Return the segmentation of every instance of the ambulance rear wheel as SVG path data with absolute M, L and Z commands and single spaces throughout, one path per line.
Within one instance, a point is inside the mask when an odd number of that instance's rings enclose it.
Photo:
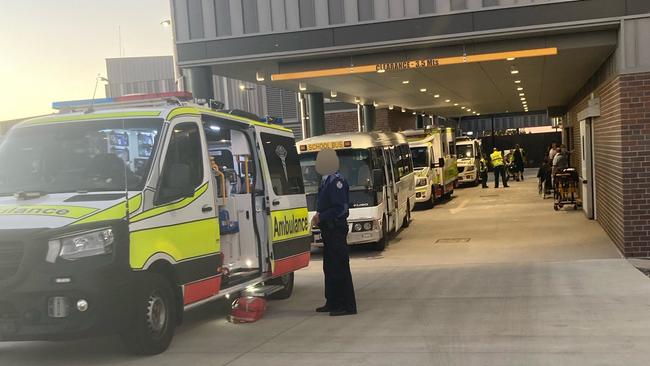
M 136 317 L 130 328 L 121 334 L 122 341 L 129 352 L 139 355 L 154 355 L 162 353 L 169 347 L 175 332 L 177 307 L 172 285 L 164 276 L 156 273 L 143 273 L 140 281 L 136 307 Z
M 269 285 L 280 285 L 284 287 L 282 289 L 267 296 L 268 299 L 273 300 L 282 300 L 290 298 L 292 294 L 294 286 L 294 273 L 292 272 L 265 282 Z

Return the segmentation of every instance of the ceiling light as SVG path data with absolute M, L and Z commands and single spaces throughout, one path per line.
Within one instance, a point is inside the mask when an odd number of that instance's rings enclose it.
M 401 112 L 404 113 L 406 112 L 406 109 L 405 108 L 401 108 Z
M 376 107 L 380 106 L 379 105 L 377 102 L 373 102 L 373 106 Z
M 385 73 L 386 70 L 384 69 L 379 69 L 378 68 L 377 73 Z
M 475 112 L 472 113 L 475 115 L 477 115 L 477 113 Z
M 521 80 L 516 80 L 514 81 L 516 84 L 520 84 L 521 82 Z
M 462 105 L 461 109 L 464 110 L 467 108 L 463 106 Z
M 424 92 L 423 93 L 427 91 L 427 89 L 426 88 L 422 88 L 421 87 L 420 92 Z
M 435 94 L 434 97 L 434 98 L 438 98 L 441 96 L 439 94 Z
M 256 72 L 256 80 L 259 82 L 263 82 L 265 79 L 264 75 L 262 74 L 264 73 Z
M 337 91 L 332 90 L 330 93 L 331 97 L 332 98 L 336 98 L 337 96 Z
M 517 58 L 513 57 L 510 57 L 506 59 L 509 61 L 513 61 Z
M 299 89 L 300 91 L 304 91 L 308 89 L 307 88 L 306 84 L 301 82 L 300 84 L 299 82 Z
M 427 115 L 424 113 L 420 114 L 424 117 Z
M 519 98 L 523 101 L 526 101 L 526 98 L 524 97 Z
M 450 99 L 446 99 L 445 101 L 446 103 L 450 103 L 452 101 Z
M 391 110 L 395 109 L 394 108 L 394 106 L 393 105 L 389 105 L 388 109 Z
M 402 81 L 402 84 L 408 84 L 411 82 L 409 80 L 406 80 Z
M 467 111 L 469 112 L 473 111 L 472 110 L 468 108 Z
M 244 84 L 240 84 L 239 87 L 240 90 L 243 91 L 244 91 L 246 87 L 245 86 Z
M 513 69 L 509 72 L 514 75 L 519 74 L 519 71 L 515 69 Z
M 479 116 L 482 114 L 478 113 L 475 115 Z
M 519 87 L 518 86 L 517 91 L 522 91 L 525 89 L 523 87 Z
M 525 96 L 525 93 L 519 93 L 520 98 L 521 97 Z
M 359 97 L 355 97 L 355 103 L 358 104 L 361 102 L 360 98 Z
M 413 116 L 414 115 L 418 114 L 416 112 L 412 112 Z
M 454 106 L 458 106 L 459 104 L 458 103 L 454 103 Z

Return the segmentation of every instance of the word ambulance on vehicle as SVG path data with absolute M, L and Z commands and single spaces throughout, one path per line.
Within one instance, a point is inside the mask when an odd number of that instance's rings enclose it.
M 457 160 L 459 184 L 469 184 L 478 185 L 480 181 L 480 174 L 479 174 L 481 154 L 481 141 L 477 139 L 472 139 L 468 137 L 460 137 L 456 139 Z
M 412 155 L 416 178 L 416 202 L 432 207 L 438 199 L 451 197 L 457 184 L 458 174 L 456 159 L 454 130 L 450 128 L 440 128 L 428 127 L 424 129 L 402 131 L 408 140 Z
M 369 133 L 342 133 L 325 135 L 309 138 L 297 143 L 309 210 L 310 218 L 315 214 L 318 189 L 321 183 L 321 176 L 314 170 L 317 153 L 324 149 L 335 149 L 340 161 L 340 172 L 350 186 L 350 199 L 348 245 L 374 243 L 375 250 L 384 250 L 387 244 L 389 233 L 397 232 L 400 228 L 409 226 L 415 202 L 415 186 L 413 165 L 409 148 L 406 139 L 402 134 L 387 132 L 373 132 Z M 315 244 L 321 244 L 320 230 L 314 228 L 313 232 Z
M 190 93 L 168 93 L 92 101 L 54 103 L 61 113 L 24 122 L 14 127 L 0 146 L 0 340 L 59 339 L 105 333 L 120 333 L 128 350 L 142 354 L 162 353 L 170 344 L 176 327 L 182 320 L 184 311 L 218 298 L 243 293 L 253 293 L 286 299 L 293 291 L 294 271 L 309 265 L 311 233 L 302 177 L 292 131 L 279 126 L 263 123 L 235 111 L 226 112 L 211 110 L 192 103 Z

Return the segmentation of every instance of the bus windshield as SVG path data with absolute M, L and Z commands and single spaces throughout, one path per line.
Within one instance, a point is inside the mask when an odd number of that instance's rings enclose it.
M 456 145 L 457 153 L 458 158 L 473 158 L 475 157 L 473 149 L 473 145 L 469 144 L 465 145 L 466 144 L 462 144 L 460 145 Z
M 337 156 L 339 157 L 340 165 L 339 173 L 346 179 L 351 190 L 358 189 L 365 189 L 372 185 L 372 164 L 369 150 L 361 149 L 352 149 L 348 150 L 337 150 Z M 322 177 L 315 171 L 315 165 L 317 153 L 305 153 L 300 155 L 301 165 L 306 194 L 317 193 L 320 185 Z
M 412 155 L 413 165 L 415 169 L 428 167 L 430 165 L 429 163 L 427 151 L 429 149 L 426 147 L 415 147 L 411 148 Z
M 141 190 L 144 186 L 151 163 L 156 141 L 163 123 L 163 119 L 131 119 L 72 122 L 64 122 L 14 128 L 0 145 L 0 195 L 5 196 L 20 192 L 59 193 L 109 191 L 123 191 L 127 185 L 128 190 Z

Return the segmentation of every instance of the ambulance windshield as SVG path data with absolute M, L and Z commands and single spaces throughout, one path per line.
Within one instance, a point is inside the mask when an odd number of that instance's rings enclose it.
M 127 184 L 128 190 L 141 190 L 147 178 L 157 139 L 163 123 L 163 119 L 130 119 L 128 120 L 111 120 L 53 123 L 13 128 L 0 147 L 0 196 L 12 195 L 19 192 L 58 193 L 124 191 Z
M 473 145 L 469 144 L 458 144 L 456 145 L 458 157 L 462 159 L 465 158 L 475 158 L 474 154 Z
M 411 151 L 414 169 L 429 167 L 430 163 L 429 162 L 429 157 L 427 153 L 428 149 L 427 147 L 412 147 Z

